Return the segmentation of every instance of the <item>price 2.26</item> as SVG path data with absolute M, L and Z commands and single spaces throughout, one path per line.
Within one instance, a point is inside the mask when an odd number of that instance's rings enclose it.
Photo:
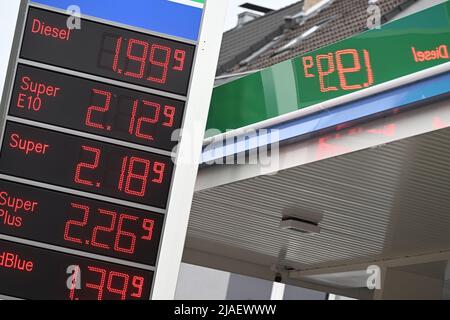
M 102 249 L 106 251 L 112 250 L 116 252 L 133 255 L 135 252 L 137 241 L 152 241 L 154 232 L 155 222 L 153 219 L 144 218 L 124 213 L 120 213 L 113 211 L 100 208 L 92 210 L 90 206 L 78 203 L 71 203 L 71 213 L 79 216 L 79 219 L 71 219 L 66 222 L 64 232 L 64 240 L 81 245 L 89 246 Z M 104 224 L 89 223 L 93 220 L 97 221 L 101 220 Z

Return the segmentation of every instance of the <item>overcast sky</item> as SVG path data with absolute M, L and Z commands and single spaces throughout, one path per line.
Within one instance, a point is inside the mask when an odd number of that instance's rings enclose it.
M 263 6 L 272 9 L 278 9 L 286 6 L 292 3 L 299 1 L 300 0 L 229 0 L 229 7 L 227 16 L 227 20 L 225 30 L 231 29 L 236 25 L 237 21 L 237 17 L 240 12 L 245 11 L 239 7 L 239 5 L 246 3 L 250 3 Z

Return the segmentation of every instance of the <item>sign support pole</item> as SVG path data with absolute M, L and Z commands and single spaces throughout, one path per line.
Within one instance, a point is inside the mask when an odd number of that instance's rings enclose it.
M 183 130 L 177 151 L 176 166 L 161 245 L 151 297 L 152 300 L 170 300 L 174 298 L 189 220 L 190 211 L 201 152 L 215 74 L 221 43 L 224 23 L 227 10 L 228 0 L 206 0 L 200 36 L 197 50 L 184 122 Z

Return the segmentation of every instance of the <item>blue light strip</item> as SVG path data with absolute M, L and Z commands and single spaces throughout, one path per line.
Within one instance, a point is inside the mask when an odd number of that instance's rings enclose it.
M 380 115 L 409 109 L 415 105 L 430 99 L 450 92 L 450 72 L 384 92 L 356 101 L 326 110 L 268 128 L 267 132 L 247 136 L 247 140 L 242 137 L 228 141 L 215 143 L 205 147 L 202 154 L 201 163 L 207 163 L 253 149 L 265 146 L 271 143 L 279 142 L 311 135 L 327 129 L 354 122 L 373 118 Z M 273 129 L 277 130 L 276 134 Z
M 145 29 L 164 34 L 184 38 L 189 40 L 198 41 L 199 33 L 203 10 L 199 8 L 178 3 L 167 0 L 31 0 L 30 2 L 37 3 L 65 10 L 72 5 L 76 5 L 80 7 L 82 14 Z

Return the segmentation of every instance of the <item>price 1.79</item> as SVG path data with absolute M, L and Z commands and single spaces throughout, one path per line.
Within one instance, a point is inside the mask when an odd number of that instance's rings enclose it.
M 118 300 L 139 299 L 143 298 L 145 280 L 143 276 L 133 275 L 124 272 L 112 271 L 92 265 L 88 265 L 85 270 L 82 271 L 80 266 L 69 266 L 74 271 L 68 282 L 70 283 L 69 290 L 69 300 L 80 300 L 79 296 L 83 297 L 84 296 L 91 300 Z M 87 279 L 84 281 L 83 276 Z M 77 289 L 77 285 L 81 286 Z

